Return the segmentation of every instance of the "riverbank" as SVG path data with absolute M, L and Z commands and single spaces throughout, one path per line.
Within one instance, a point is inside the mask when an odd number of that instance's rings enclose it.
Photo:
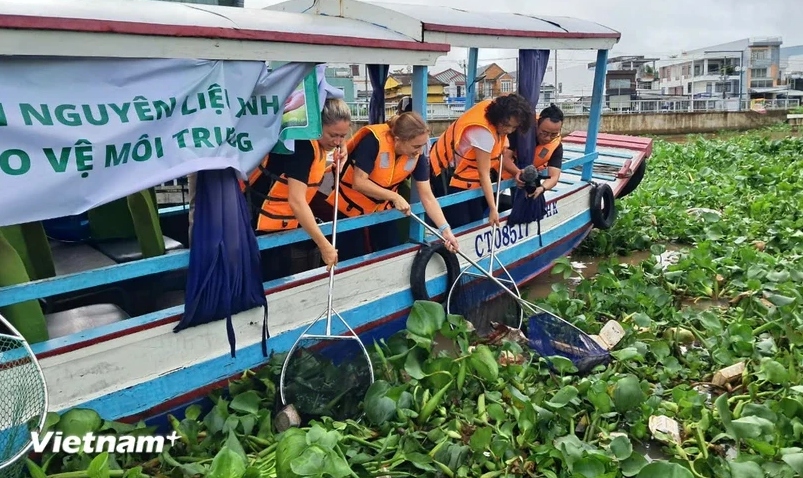
M 747 131 L 784 124 L 787 120 L 785 110 L 768 110 L 765 114 L 751 111 L 735 112 L 680 112 L 625 114 L 603 114 L 600 128 L 600 132 L 633 135 L 678 135 L 708 133 L 716 133 L 722 131 Z M 589 122 L 587 115 L 567 115 L 564 120 L 563 131 L 567 133 L 573 131 L 587 131 Z M 440 136 L 453 120 L 428 119 L 432 136 Z M 352 129 L 355 131 L 368 123 L 357 121 Z

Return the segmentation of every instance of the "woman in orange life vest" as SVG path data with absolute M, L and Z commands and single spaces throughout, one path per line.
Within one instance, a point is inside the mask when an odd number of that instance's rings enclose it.
M 507 135 L 519 130 L 528 131 L 533 114 L 532 105 L 522 96 L 514 93 L 489 100 L 481 101 L 467 111 L 447 128 L 430 150 L 430 155 L 434 177 L 453 165 L 455 170 L 449 184 L 449 194 L 477 188 L 482 188 L 484 196 L 465 202 L 456 204 L 445 209 L 446 218 L 454 228 L 483 219 L 485 207 L 489 208 L 489 224 L 499 224 L 498 214 L 491 177 L 492 171 L 499 171 L 500 156 L 512 154 L 505 147 Z
M 426 123 L 420 115 L 414 112 L 405 112 L 392 118 L 385 124 L 369 125 L 358 130 L 347 144 L 349 156 L 341 176 L 340 188 L 339 217 L 351 217 L 387 210 L 393 207 L 406 214 L 410 214 L 410 205 L 397 191 L 400 184 L 412 175 L 423 206 L 428 216 L 445 237 L 447 250 L 456 251 L 458 244 L 430 187 L 429 178 L 429 162 L 421 154 L 428 141 L 429 130 Z M 346 260 L 370 252 L 374 252 L 396 246 L 400 242 L 395 220 L 344 233 L 340 259 Z M 334 205 L 334 191 L 327 200 L 329 204 Z
M 320 251 L 322 259 L 328 270 L 338 262 L 338 252 L 320 230 L 309 204 L 317 192 L 327 171 L 327 152 L 333 150 L 334 160 L 339 164 L 346 155 L 339 150 L 350 130 L 351 116 L 347 103 L 340 99 L 328 98 L 321 113 L 322 135 L 318 140 L 295 140 L 294 152 L 287 154 L 271 153 L 249 178 L 248 193 L 253 206 L 257 206 L 255 227 L 257 232 L 268 233 L 294 229 L 300 226 L 309 234 L 312 240 L 298 245 L 303 249 L 310 251 L 316 246 Z M 291 273 L 291 245 L 263 251 L 263 270 L 267 280 L 283 277 Z
M 536 138 L 536 148 L 534 152 L 532 163 L 540 173 L 542 183 L 529 197 L 534 198 L 557 185 L 561 174 L 563 151 L 560 135 L 564 118 L 563 112 L 554 104 L 550 104 L 550 106 L 542 110 L 536 117 L 536 126 L 534 130 Z M 519 178 L 521 171 L 517 166 L 515 160 L 506 156 L 503 160 L 503 166 L 506 172 L 514 176 L 518 187 L 523 187 L 524 185 Z M 516 137 L 511 134 L 510 139 L 512 149 L 516 149 Z

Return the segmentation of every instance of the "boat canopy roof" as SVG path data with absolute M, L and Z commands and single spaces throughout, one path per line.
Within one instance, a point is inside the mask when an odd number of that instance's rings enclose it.
M 0 4 L 0 55 L 136 58 L 185 58 L 217 60 L 242 60 L 277 61 L 386 63 L 420 65 L 433 65 L 438 58 L 449 51 L 449 45 L 424 42 L 363 20 L 352 18 L 328 18 L 305 14 L 148 0 L 3 0 Z
M 574 49 L 609 50 L 619 41 L 621 34 L 617 31 L 590 21 L 560 16 L 542 16 L 481 10 L 469 10 L 445 6 L 377 2 L 370 0 L 289 0 L 266 7 L 266 9 L 288 12 L 303 12 L 307 14 L 346 18 L 364 21 L 398 32 L 418 41 L 440 43 L 447 43 L 454 47 L 479 48 L 567 50 Z

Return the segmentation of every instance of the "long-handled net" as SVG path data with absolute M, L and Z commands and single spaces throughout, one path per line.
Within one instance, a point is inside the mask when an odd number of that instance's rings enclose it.
M 510 231 L 502 228 L 495 224 L 492 228 L 490 237 L 484 241 L 489 250 L 488 255 L 488 268 L 483 268 L 478 265 L 472 265 L 462 268 L 455 282 L 448 293 L 446 303 L 447 313 L 461 315 L 472 324 L 479 335 L 486 335 L 493 329 L 492 322 L 521 328 L 524 320 L 524 310 L 504 292 L 506 290 L 520 297 L 520 292 L 516 282 L 497 255 L 499 250 L 505 243 L 505 237 L 509 238 Z M 495 200 L 495 208 L 498 214 L 502 187 L 502 162 L 500 158 Z M 488 277 L 496 277 L 497 281 L 490 281 Z
M 300 424 L 310 419 L 328 416 L 338 420 L 353 418 L 362 412 L 357 408 L 374 380 L 372 360 L 362 341 L 348 323 L 333 307 L 333 298 L 335 267 L 331 266 L 329 273 L 328 293 L 326 310 L 303 331 L 286 355 L 280 374 L 279 393 L 284 410 L 281 419 L 290 421 L 281 427 Z M 332 246 L 337 247 L 337 233 L 340 173 L 340 165 L 336 163 L 333 168 L 335 197 L 332 230 Z M 333 317 L 337 318 L 346 329 L 346 333 L 339 335 L 333 332 Z M 313 333 L 315 327 L 323 332 Z
M 6 319 L 0 316 L 0 478 L 17 478 L 22 475 L 26 456 L 33 444 L 32 431 L 41 432 L 44 426 L 48 406 L 46 385 L 43 373 L 34 354 L 25 339 Z
M 497 288 L 498 293 L 503 294 L 518 306 L 522 312 L 529 315 L 527 335 L 529 344 L 538 354 L 547 359 L 555 355 L 570 359 L 580 373 L 585 373 L 597 366 L 606 363 L 610 360 L 610 354 L 587 334 L 569 322 L 540 307 L 525 300 L 518 294 L 517 290 L 507 286 L 460 250 L 456 252 L 479 272 L 485 275 L 489 282 Z M 441 240 L 445 240 L 442 235 L 425 221 L 414 215 L 409 215 Z M 457 282 L 451 288 L 459 286 Z

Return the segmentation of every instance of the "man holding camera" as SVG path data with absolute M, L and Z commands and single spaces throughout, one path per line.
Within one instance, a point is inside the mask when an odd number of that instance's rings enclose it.
M 518 169 L 513 152 L 503 155 L 503 166 L 506 172 L 514 176 L 519 187 L 527 187 L 527 197 L 534 198 L 557 185 L 561 174 L 563 151 L 560 134 L 564 118 L 563 112 L 554 104 L 552 104 L 536 115 L 536 125 L 534 129 L 536 137 L 536 146 L 533 158 L 532 165 L 538 173 L 535 178 L 531 177 L 530 170 Z M 510 144 L 515 146 L 516 142 L 514 137 L 510 137 Z

